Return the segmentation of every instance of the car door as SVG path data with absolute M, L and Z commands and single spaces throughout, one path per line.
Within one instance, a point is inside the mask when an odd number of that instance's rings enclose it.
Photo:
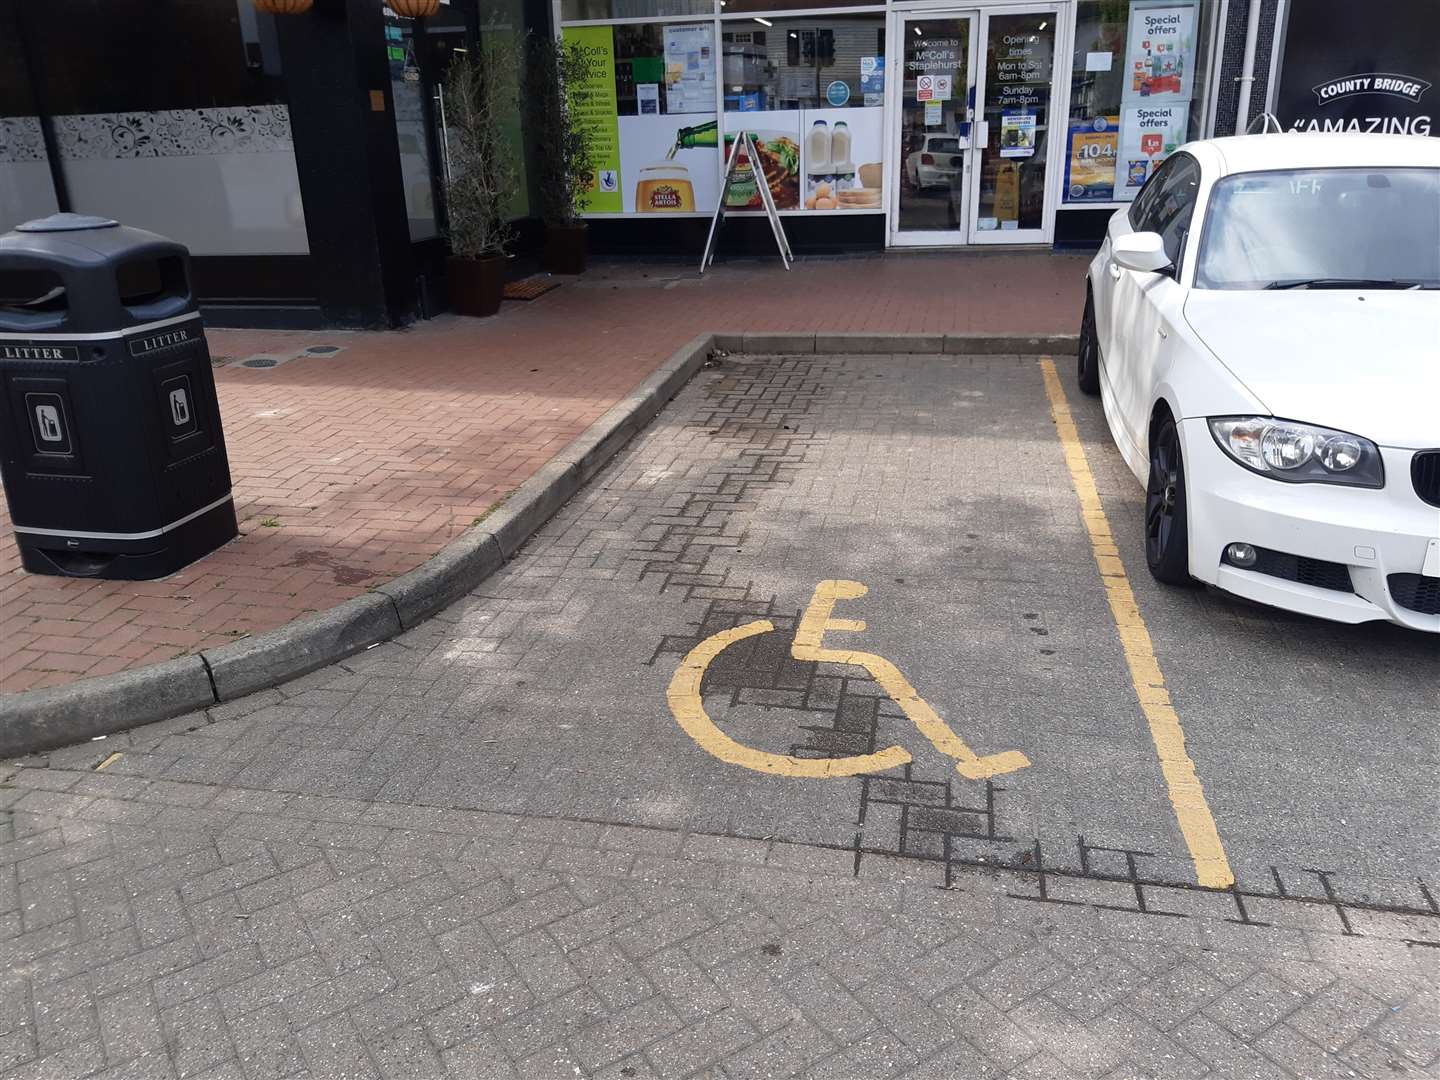
M 1118 347 L 1105 361 L 1114 414 L 1137 456 L 1148 454 L 1148 425 L 1156 388 L 1169 353 L 1167 345 L 1184 300 L 1179 275 L 1182 254 L 1198 196 L 1201 174 L 1198 162 L 1188 154 L 1176 153 L 1164 163 L 1145 189 L 1152 192 L 1135 219 L 1135 230 L 1160 233 L 1172 265 L 1165 271 L 1148 273 L 1115 267 L 1108 273 L 1113 281 L 1112 313 L 1117 323 L 1112 333 Z
M 1146 221 L 1157 190 L 1156 179 L 1158 171 L 1141 190 L 1128 208 L 1114 213 L 1108 223 L 1106 237 L 1091 269 L 1090 282 L 1094 303 L 1097 337 L 1101 347 L 1102 359 L 1102 381 L 1108 359 L 1126 346 L 1125 341 L 1119 337 L 1117 331 L 1121 324 L 1114 311 L 1116 287 L 1121 271 L 1112 258 L 1113 245 L 1121 238 L 1141 228 L 1135 223 Z

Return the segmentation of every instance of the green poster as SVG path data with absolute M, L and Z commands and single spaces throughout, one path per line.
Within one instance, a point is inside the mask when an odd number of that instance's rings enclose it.
M 623 208 L 621 189 L 619 135 L 618 128 L 613 29 L 608 26 L 566 27 L 563 31 L 564 42 L 581 48 L 587 61 L 583 80 L 569 88 L 571 107 L 580 125 L 590 132 L 595 170 L 584 208 L 590 212 L 621 212 Z

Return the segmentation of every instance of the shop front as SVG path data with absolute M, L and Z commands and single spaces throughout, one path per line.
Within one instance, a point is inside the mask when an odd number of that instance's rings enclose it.
M 62 209 L 114 217 L 185 242 L 211 320 L 247 325 L 395 325 L 445 309 L 448 152 L 445 74 L 456 58 L 490 46 L 519 47 L 529 35 L 555 34 L 584 51 L 587 72 L 571 89 L 573 104 L 592 138 L 596 165 L 586 207 L 593 252 L 698 257 L 721 198 L 728 209 L 724 251 L 773 253 L 759 185 L 769 189 L 796 252 L 1091 244 L 1167 155 L 1188 139 L 1229 130 L 1225 91 L 1235 83 L 1243 37 L 1238 0 L 758 0 L 450 0 L 425 19 L 400 17 L 378 0 L 318 0 L 300 15 L 264 14 L 252 0 L 173 0 L 163 5 L 117 5 L 107 0 L 0 1 L 0 38 L 15 47 L 0 71 L 0 229 Z M 504 123 L 519 175 L 508 206 L 517 227 L 517 274 L 538 229 L 535 166 L 547 150 L 528 129 L 520 83 Z M 1339 0 L 1289 0 L 1288 53 L 1308 55 L 1324 21 L 1310 13 Z M 724 158 L 740 132 L 755 133 L 758 161 L 742 157 L 732 184 L 723 184 Z M 1293 57 L 1285 61 L 1285 87 L 1310 78 Z M 1385 70 L 1429 72 L 1400 56 Z M 1373 70 L 1359 60 L 1321 73 Z
M 554 13 L 564 39 L 585 51 L 590 70 L 574 97 L 598 153 L 587 209 L 602 246 L 625 247 L 631 229 L 647 247 L 687 247 L 723 197 L 728 215 L 760 214 L 759 181 L 766 184 L 799 250 L 1052 244 L 1096 233 L 1109 213 L 1131 200 L 1154 168 L 1183 141 L 1207 132 L 1217 9 L 1211 0 L 1002 0 L 979 6 L 900 0 L 881 5 L 830 3 L 822 7 L 782 8 L 772 0 L 557 0 Z M 750 163 L 744 153 L 728 188 L 723 177 L 727 148 L 741 131 L 756 134 L 761 162 Z

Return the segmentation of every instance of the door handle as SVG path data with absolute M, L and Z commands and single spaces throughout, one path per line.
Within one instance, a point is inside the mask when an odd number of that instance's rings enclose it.
M 1118 281 L 1121 275 L 1121 271 L 1119 265 L 1113 261 L 1108 264 L 1109 274 L 1112 279 Z

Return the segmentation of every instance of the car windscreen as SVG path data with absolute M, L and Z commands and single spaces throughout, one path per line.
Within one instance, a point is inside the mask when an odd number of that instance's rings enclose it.
M 1242 290 L 1251 289 L 1347 287 L 1440 288 L 1440 169 L 1384 167 L 1278 170 L 1237 174 L 1220 179 L 1212 188 L 1195 276 L 1196 288 Z

